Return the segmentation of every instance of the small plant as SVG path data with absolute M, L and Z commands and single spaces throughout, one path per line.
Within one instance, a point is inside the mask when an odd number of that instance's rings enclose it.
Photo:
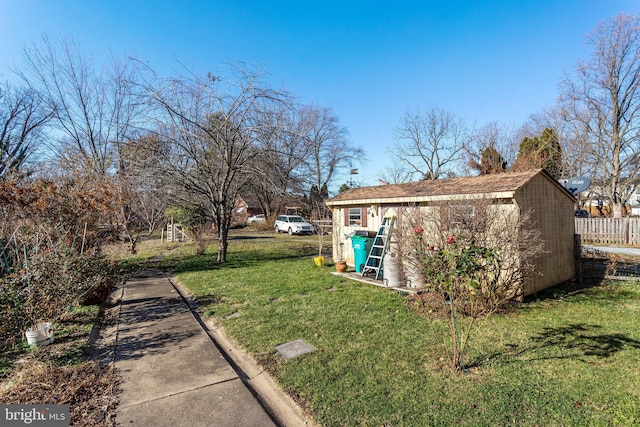
M 201 255 L 205 252 L 208 242 L 206 238 L 206 230 L 207 216 L 205 211 L 201 208 L 191 206 L 193 207 L 170 207 L 165 213 L 165 217 L 174 219 L 183 226 L 185 227 L 195 242 L 196 250 L 196 255 Z
M 314 208 L 312 216 L 318 219 L 315 223 L 315 231 L 318 236 L 318 256 L 314 258 L 314 262 L 319 266 L 324 266 L 324 258 L 322 254 L 324 247 L 324 236 L 330 226 L 327 222 L 324 221 L 325 214 L 326 208 L 318 202 L 314 202 Z
M 438 249 L 434 245 L 430 245 L 428 251 L 424 257 L 424 273 L 428 281 L 428 290 L 441 296 L 441 300 L 448 306 L 447 314 L 451 336 L 451 349 L 450 360 L 453 368 L 460 371 L 463 367 L 462 357 L 476 320 L 480 315 L 492 313 L 496 308 L 486 301 L 500 275 L 499 254 L 500 247 L 490 248 L 476 245 L 471 242 L 452 236 L 448 236 L 443 247 Z M 469 320 L 465 326 L 459 315 L 464 315 Z
M 417 207 L 407 208 L 402 212 L 398 235 L 400 252 L 423 279 L 426 293 L 420 297 L 430 314 L 448 319 L 450 340 L 443 345 L 453 369 L 462 372 L 465 349 L 477 325 L 475 321 L 502 309 L 521 297 L 524 278 L 532 271 L 531 259 L 542 251 L 538 230 L 529 226 L 529 214 L 511 215 L 499 206 L 493 206 L 489 200 L 472 200 L 456 206 L 439 206 L 430 210 Z

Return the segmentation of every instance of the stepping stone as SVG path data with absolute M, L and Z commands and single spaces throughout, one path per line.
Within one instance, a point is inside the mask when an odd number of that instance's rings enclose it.
M 302 339 L 298 339 L 293 341 L 276 346 L 275 349 L 285 360 L 289 360 L 300 355 L 311 352 L 316 351 L 316 348 Z

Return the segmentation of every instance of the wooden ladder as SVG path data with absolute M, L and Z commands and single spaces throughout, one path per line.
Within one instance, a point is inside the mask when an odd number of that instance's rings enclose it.
M 389 247 L 390 238 L 395 220 L 395 218 L 387 218 L 385 217 L 375 237 L 371 248 L 361 273 L 362 277 L 371 272 L 375 272 L 375 278 L 376 280 L 380 279 L 383 269 L 383 258 Z

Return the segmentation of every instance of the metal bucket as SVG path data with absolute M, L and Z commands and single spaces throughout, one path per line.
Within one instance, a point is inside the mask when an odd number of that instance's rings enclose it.
M 408 288 L 421 289 L 425 287 L 425 279 L 422 273 L 421 265 L 419 260 L 407 260 L 404 264 L 404 274 L 406 278 L 406 287 Z
M 402 272 L 402 266 L 398 254 L 394 252 L 388 252 L 384 255 L 383 264 L 383 280 L 384 286 L 389 287 L 399 287 L 403 285 Z

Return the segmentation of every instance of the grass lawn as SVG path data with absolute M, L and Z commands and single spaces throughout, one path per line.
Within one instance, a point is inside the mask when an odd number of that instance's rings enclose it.
M 449 337 L 446 323 L 430 321 L 410 310 L 408 297 L 380 288 L 334 276 L 331 267 L 316 268 L 311 258 L 317 250 L 317 240 L 312 237 L 293 237 L 263 233 L 235 232 L 230 243 L 229 262 L 219 267 L 215 263 L 215 245 L 202 257 L 190 256 L 188 247 L 178 247 L 166 261 L 174 267 L 180 281 L 199 299 L 203 309 L 267 369 L 276 379 L 322 426 L 533 425 L 638 425 L 640 421 L 640 284 L 633 282 L 606 282 L 581 290 L 553 289 L 508 314 L 495 315 L 483 321 L 470 341 L 466 357 L 467 371 L 463 376 L 450 372 L 438 342 Z M 320 350 L 285 362 L 274 353 L 273 347 L 301 337 Z
M 70 423 L 75 426 L 113 425 L 117 403 L 116 393 L 119 381 L 119 377 L 114 367 L 86 359 L 87 338 L 98 316 L 99 306 L 76 306 L 55 323 L 55 335 L 54 343 L 43 347 L 30 347 L 25 343 L 18 344 L 9 350 L 0 352 L 0 401 L 4 404 L 57 404 L 64 403 L 70 405 Z

